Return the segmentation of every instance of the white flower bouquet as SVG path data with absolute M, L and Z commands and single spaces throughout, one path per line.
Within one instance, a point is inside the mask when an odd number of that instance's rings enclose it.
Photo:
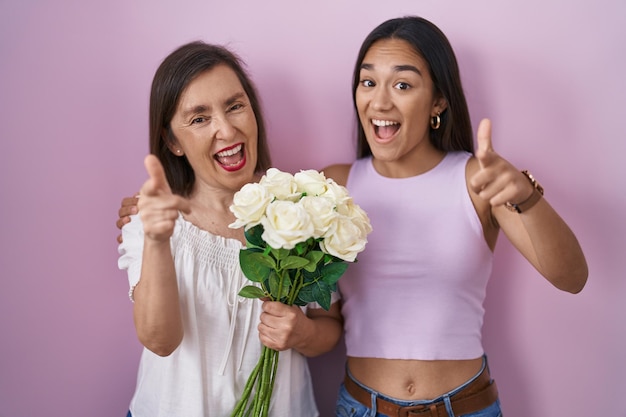
M 351 198 L 345 188 L 315 170 L 301 171 L 293 175 L 271 167 L 258 183 L 245 184 L 235 195 L 231 209 L 237 220 L 228 227 L 235 228 L 245 227 L 246 248 L 240 251 L 240 264 L 245 276 L 257 285 L 245 286 L 238 295 L 250 298 L 263 298 L 291 305 L 303 306 L 315 301 L 326 310 L 330 308 L 332 292 L 337 290 L 337 282 L 347 268 L 347 262 L 354 262 L 358 253 L 364 249 L 367 242 L 366 236 L 372 231 L 368 216 Z M 248 380 L 241 398 L 230 417 L 250 416 L 257 417 L 267 417 L 278 363 L 278 352 L 264 346 L 259 360 Z

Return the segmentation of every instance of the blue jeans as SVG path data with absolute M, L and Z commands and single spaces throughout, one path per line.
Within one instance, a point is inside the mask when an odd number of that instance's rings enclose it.
M 451 410 L 450 401 L 450 397 L 464 388 L 478 376 L 486 366 L 486 357 L 483 360 L 483 366 L 478 374 L 462 385 L 447 393 L 433 400 L 424 400 L 412 401 L 400 400 L 383 395 L 359 383 L 359 385 L 369 391 L 372 395 L 402 406 L 429 405 L 433 403 L 444 401 L 449 417 L 502 417 L 499 398 L 489 406 L 482 410 L 469 414 L 465 414 L 461 416 L 456 416 Z M 362 404 L 351 396 L 347 391 L 342 383 L 340 389 L 336 406 L 336 417 L 388 417 L 388 416 L 377 412 Z M 347 371 L 350 377 L 349 371 Z
M 130 411 L 129 410 L 126 417 L 132 417 L 132 415 Z

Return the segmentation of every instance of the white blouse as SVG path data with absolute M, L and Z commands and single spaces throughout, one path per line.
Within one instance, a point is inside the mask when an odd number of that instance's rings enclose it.
M 261 311 L 260 300 L 239 297 L 238 292 L 244 286 L 250 284 L 241 271 L 238 257 L 242 244 L 237 240 L 214 235 L 197 227 L 179 215 L 171 241 L 172 252 L 177 276 L 184 332 L 183 340 L 176 350 L 168 357 L 161 357 L 144 348 L 139 367 L 136 390 L 130 404 L 132 417 L 218 417 L 229 416 L 260 356 L 261 348 L 257 328 Z M 278 371 L 270 413 L 271 417 L 317 417 L 318 413 L 314 398 L 312 384 L 306 358 L 294 350 L 280 352 Z M 119 247 L 118 268 L 127 270 L 130 288 L 139 283 L 144 239 L 142 222 L 137 214 L 122 229 L 123 242 Z

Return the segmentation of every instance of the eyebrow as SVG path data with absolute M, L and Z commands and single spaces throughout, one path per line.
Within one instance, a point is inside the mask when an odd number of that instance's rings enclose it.
M 417 73 L 418 75 L 422 75 L 421 71 L 416 67 L 412 65 L 397 65 L 393 67 L 394 72 L 411 71 Z M 374 65 L 372 64 L 363 63 L 360 68 L 362 70 L 372 70 L 374 69 Z
M 183 111 L 181 115 L 183 119 L 185 119 L 194 114 L 200 113 L 204 113 L 211 110 L 211 106 L 201 105 L 197 105 Z M 225 100 L 224 103 L 227 106 L 229 106 L 238 100 L 242 99 L 242 98 L 246 97 L 246 93 L 243 91 L 234 94 Z
M 208 112 L 206 111 L 210 109 L 208 106 L 202 105 L 198 105 L 187 109 L 182 112 L 181 116 L 183 119 L 187 119 L 190 116 L 194 114 Z

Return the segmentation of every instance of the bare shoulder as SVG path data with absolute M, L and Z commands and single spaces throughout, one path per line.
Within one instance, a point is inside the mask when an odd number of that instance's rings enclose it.
M 478 160 L 475 156 L 471 156 L 468 160 L 467 162 L 466 169 L 466 175 L 467 179 L 471 178 L 479 169 L 480 168 Z
M 332 179 L 339 184 L 345 186 L 347 182 L 348 177 L 351 166 L 351 164 L 334 164 L 336 165 L 331 165 L 323 169 L 322 171 L 326 177 Z

